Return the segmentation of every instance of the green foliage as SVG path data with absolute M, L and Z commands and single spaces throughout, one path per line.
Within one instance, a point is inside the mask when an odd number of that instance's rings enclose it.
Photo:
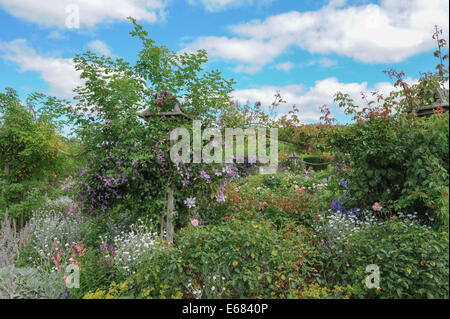
M 84 256 L 80 258 L 80 288 L 70 288 L 70 295 L 72 298 L 81 299 L 84 295 L 90 291 L 94 291 L 101 288 L 106 287 L 114 280 L 113 269 L 107 259 L 104 259 L 99 256 L 97 249 L 89 249 Z
M 316 261 L 315 252 L 307 243 L 310 239 L 308 233 L 301 229 L 291 229 L 284 232 L 275 230 L 268 222 L 250 222 L 235 220 L 231 220 L 217 226 L 187 227 L 178 233 L 175 247 L 170 250 L 161 250 L 154 255 L 152 259 L 147 261 L 140 272 L 133 278 L 134 282 L 131 286 L 138 292 L 147 287 L 158 287 L 168 284 L 171 288 L 170 293 L 176 295 L 176 287 L 180 288 L 185 297 L 208 298 L 277 298 L 296 297 L 301 286 L 317 277 L 317 271 L 314 267 Z M 161 297 L 154 293 L 154 297 Z
M 304 166 L 311 167 L 317 171 L 326 170 L 330 161 L 330 160 L 329 156 L 312 155 L 308 155 L 303 157 L 303 159 L 305 162 Z
M 2 186 L 0 192 L 0 217 L 8 206 L 9 208 L 9 216 L 14 219 L 20 219 L 20 226 L 24 225 L 25 220 L 30 216 L 32 209 L 41 205 L 43 197 L 36 194 L 36 188 L 42 186 L 42 182 L 49 178 L 51 172 L 55 170 L 63 159 L 59 150 L 65 148 L 64 144 L 58 133 L 56 116 L 52 107 L 58 108 L 64 101 L 36 93 L 27 98 L 26 105 L 19 100 L 17 93 L 13 89 L 7 88 L 4 93 L 0 93 L 0 175 Z
M 326 256 L 325 273 L 328 277 L 327 281 L 328 285 L 351 285 L 354 289 L 353 297 L 362 298 L 449 298 L 449 257 L 448 253 L 449 245 L 448 232 L 437 233 L 424 226 L 414 223 L 407 223 L 396 221 L 388 221 L 380 225 L 375 225 L 367 229 L 362 230 L 343 240 L 337 241 L 335 250 Z M 376 264 L 380 270 L 380 289 L 366 287 L 365 278 L 369 275 L 365 271 L 369 264 Z
M 186 216 L 189 212 L 183 202 L 188 197 L 197 197 L 197 204 L 201 201 L 209 202 L 217 191 L 219 179 L 210 170 L 218 164 L 191 167 L 187 164 L 176 166 L 169 158 L 170 141 L 167 134 L 174 128 L 188 127 L 193 124 L 184 117 L 165 117 L 160 114 L 169 111 L 183 97 L 182 103 L 189 117 L 205 120 L 211 120 L 219 110 L 224 109 L 228 102 L 233 82 L 224 80 L 218 71 L 204 72 L 202 66 L 206 61 L 205 51 L 200 51 L 194 54 L 178 54 L 156 44 L 135 20 L 131 19 L 134 25 L 131 35 L 140 39 L 143 46 L 135 66 L 131 65 L 123 60 L 97 56 L 90 52 L 75 57 L 76 70 L 81 71 L 81 78 L 85 80 L 85 85 L 76 89 L 78 102 L 75 108 L 66 108 L 67 115 L 71 121 L 77 125 L 76 133 L 91 156 L 86 166 L 79 169 L 81 181 L 78 190 L 78 197 L 84 204 L 84 212 L 94 215 L 113 214 L 119 211 L 125 211 L 132 214 L 131 222 L 144 215 L 158 219 L 163 214 L 167 214 L 167 193 L 169 187 L 175 190 L 175 208 L 180 226 L 187 221 Z M 214 181 L 205 182 L 197 175 L 200 169 L 206 170 Z M 188 187 L 180 182 L 190 178 Z M 142 118 L 144 109 L 145 122 Z
M 377 202 L 395 212 L 432 212 L 437 222 L 436 226 L 448 226 L 448 189 L 449 185 L 448 172 L 448 148 L 449 128 L 448 113 L 432 115 L 428 118 L 416 118 L 404 113 L 398 113 L 392 116 L 368 116 L 368 120 L 358 122 L 338 131 L 331 136 L 331 142 L 337 150 L 345 154 L 344 160 L 351 164 L 351 171 L 335 177 L 339 180 L 343 178 L 350 181 L 348 191 L 354 200 L 350 205 L 369 210 L 373 203 Z M 346 97 L 338 96 L 338 99 Z
M 12 265 L 6 267 L 0 268 L 0 299 L 53 299 L 60 298 L 61 293 L 65 292 L 66 286 L 59 273 L 47 273 L 40 269 L 34 268 L 17 268 Z
M 439 48 L 434 55 L 440 59 L 437 72 L 423 74 L 417 84 L 410 86 L 403 80 L 404 73 L 399 73 L 394 70 L 386 71 L 390 77 L 397 80 L 394 86 L 402 88 L 386 97 L 373 92 L 373 100 L 363 96 L 368 105 L 362 108 L 354 103 L 348 94 L 336 93 L 335 100 L 346 113 L 354 116 L 355 123 L 345 127 L 338 127 L 330 133 L 330 143 L 337 152 L 341 153 L 342 160 L 351 166 L 351 171 L 336 178 L 350 181 L 345 193 L 352 199 L 345 205 L 368 209 L 373 203 L 378 202 L 390 212 L 419 212 L 423 217 L 429 211 L 435 221 L 434 225 L 448 230 L 449 220 L 449 204 L 448 200 L 449 184 L 449 114 L 440 107 L 431 116 L 419 118 L 411 111 L 417 107 L 437 103 L 434 89 L 441 88 L 446 93 L 448 101 L 448 91 L 442 86 L 448 79 L 448 64 L 446 70 L 443 63 L 448 59 L 448 55 L 442 56 L 442 48 L 446 45 L 445 40 L 439 38 L 440 31 L 437 27 L 434 36 Z
M 353 292 L 353 288 L 349 285 L 345 286 L 347 287 L 335 286 L 330 289 L 328 287 L 322 286 L 318 284 L 312 284 L 305 287 L 301 294 L 301 298 L 306 299 L 349 299 Z

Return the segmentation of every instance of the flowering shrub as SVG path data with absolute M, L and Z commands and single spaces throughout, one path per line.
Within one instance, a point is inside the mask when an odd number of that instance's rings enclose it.
M 127 297 L 126 293 L 128 292 L 128 285 L 125 283 L 117 283 L 113 281 L 108 288 L 108 289 L 103 290 L 99 288 L 94 292 L 89 292 L 82 297 L 82 299 L 118 299 L 122 298 Z
M 429 118 L 417 119 L 402 113 L 397 113 L 392 116 L 370 118 L 362 122 L 358 122 L 333 136 L 333 143 L 337 149 L 348 154 L 348 158 L 353 166 L 352 171 L 336 177 L 339 181 L 343 178 L 349 182 L 345 191 L 352 196 L 344 201 L 347 208 L 356 207 L 380 211 L 385 207 L 384 212 L 434 212 L 438 226 L 448 225 L 448 114 L 433 115 Z
M 169 213 L 177 228 L 186 225 L 190 216 L 195 214 L 194 208 L 207 204 L 215 194 L 218 201 L 224 201 L 224 179 L 236 176 L 238 172 L 231 166 L 222 167 L 217 163 L 200 165 L 181 162 L 177 165 L 171 160 L 169 151 L 172 146 L 167 133 L 182 127 L 190 129 L 192 125 L 191 118 L 206 121 L 217 120 L 218 109 L 223 112 L 231 107 L 229 103 L 233 81 L 224 80 L 218 72 L 203 72 L 201 65 L 207 61 L 204 50 L 194 54 L 170 52 L 166 47 L 156 46 L 154 42 L 136 21 L 131 19 L 134 25 L 131 35 L 141 40 L 143 45 L 134 67 L 120 59 L 114 61 L 88 52 L 75 58 L 76 69 L 81 71 L 81 77 L 86 81 L 84 86 L 77 88 L 77 108 L 68 107 L 61 109 L 76 126 L 76 132 L 90 157 L 89 162 L 79 169 L 79 180 L 76 186 L 77 197 L 83 204 L 84 214 L 102 217 L 125 211 L 131 215 L 131 223 L 144 216 L 151 217 L 159 223 L 161 215 L 167 215 L 167 195 L 170 189 L 174 191 L 175 203 L 174 211 Z M 187 117 L 166 116 L 165 113 L 172 111 L 176 102 L 184 105 Z
M 334 243 L 336 247 L 333 253 L 335 257 L 327 257 L 325 271 L 329 277 L 328 284 L 351 285 L 354 289 L 353 297 L 364 298 L 449 298 L 449 257 L 448 253 L 449 245 L 448 232 L 437 233 L 424 226 L 419 225 L 415 222 L 387 221 L 380 225 L 374 225 L 355 233 L 349 237 L 342 238 Z M 380 289 L 367 288 L 365 284 L 366 268 L 370 263 L 378 266 L 380 270 Z
M 158 233 L 154 232 L 141 221 L 139 220 L 136 224 L 132 225 L 130 232 L 119 235 L 114 238 L 115 249 L 113 250 L 114 254 L 114 265 L 129 274 L 135 273 L 138 266 L 145 260 L 151 258 L 154 251 L 155 250 L 161 247 L 158 237 Z M 101 251 L 106 248 L 101 249 Z
M 411 112 L 413 108 L 423 105 L 425 99 L 429 103 L 434 103 L 434 89 L 441 88 L 445 91 L 448 99 L 448 91 L 442 85 L 448 81 L 448 70 L 443 63 L 448 59 L 448 55 L 442 56 L 441 48 L 445 45 L 445 39 L 438 40 L 439 50 L 434 54 L 441 59 L 436 74 L 424 74 L 416 85 L 411 87 L 403 80 L 404 74 L 391 70 L 386 73 L 397 80 L 395 86 L 402 89 L 393 92 L 386 98 L 374 92 L 372 100 L 368 96 L 363 96 L 367 106 L 363 107 L 355 104 L 348 94 L 336 93 L 335 100 L 348 114 L 353 115 L 355 123 L 344 127 L 338 127 L 329 134 L 329 144 L 338 152 L 342 154 L 342 159 L 350 165 L 350 170 L 336 177 L 350 181 L 346 191 L 352 196 L 346 200 L 347 208 L 356 207 L 378 211 L 385 215 L 398 212 L 430 212 L 435 218 L 435 227 L 448 228 L 449 216 L 448 210 L 449 176 L 449 114 L 439 111 L 428 117 L 419 118 Z M 438 39 L 438 28 L 433 38 Z
M 33 246 L 35 250 L 43 251 L 47 249 L 52 249 L 55 241 L 64 249 L 71 247 L 76 243 L 84 239 L 84 231 L 85 223 L 83 218 L 78 215 L 70 214 L 65 215 L 65 214 L 53 211 L 40 210 L 42 211 L 36 211 L 31 220 L 34 226 L 33 233 Z
M 360 231 L 371 227 L 372 225 L 381 224 L 382 222 L 377 220 L 375 216 L 367 212 L 363 213 L 362 216 L 349 215 L 344 213 L 337 212 L 323 215 L 321 220 L 317 225 L 315 230 L 320 238 L 323 238 L 326 249 L 330 251 L 335 251 L 336 247 L 335 243 L 350 237 Z
M 309 190 L 305 188 L 299 187 L 295 184 L 292 184 L 288 187 L 284 186 L 271 189 L 267 187 L 261 186 L 253 188 L 251 184 L 240 186 L 234 184 L 227 188 L 227 197 L 225 202 L 218 206 L 219 211 L 223 211 L 223 214 L 218 218 L 222 219 L 231 215 L 236 215 L 240 218 L 251 219 L 257 218 L 270 220 L 278 227 L 288 220 L 301 225 L 311 226 L 317 218 L 318 212 L 316 205 L 313 199 L 312 189 Z M 271 180 L 270 176 L 264 176 L 264 180 Z
M 180 231 L 174 246 L 164 249 L 155 250 L 153 257 L 142 263 L 138 272 L 127 281 L 134 296 L 143 296 L 155 298 L 175 298 L 181 294 L 184 298 L 253 298 L 258 297 L 281 298 L 298 296 L 301 287 L 319 276 L 316 266 L 316 251 L 305 243 L 310 240 L 310 234 L 302 229 L 288 228 L 281 232 L 271 228 L 269 223 L 246 222 L 237 220 L 230 220 L 219 226 L 190 226 Z

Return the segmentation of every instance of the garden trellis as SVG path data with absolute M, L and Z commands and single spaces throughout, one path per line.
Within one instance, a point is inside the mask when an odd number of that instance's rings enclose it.
M 167 242 L 171 243 L 173 242 L 174 232 L 173 216 L 175 215 L 175 208 L 174 191 L 169 182 L 168 188 L 167 199 L 167 213 L 164 217 L 163 213 L 160 218 L 161 228 L 161 237 L 166 233 L 166 238 Z M 181 118 L 192 120 L 192 117 L 187 114 L 181 104 L 177 101 L 174 105 L 173 110 L 166 112 L 159 112 L 158 115 L 168 120 L 168 119 L 176 117 Z M 148 121 L 152 114 L 151 109 L 147 109 L 144 111 L 138 114 L 147 121 Z

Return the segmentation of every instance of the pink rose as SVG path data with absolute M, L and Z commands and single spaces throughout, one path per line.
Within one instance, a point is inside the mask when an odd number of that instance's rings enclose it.
M 372 207 L 374 211 L 380 211 L 382 208 L 382 206 L 377 202 L 375 202 Z
M 191 219 L 191 224 L 194 226 L 198 226 L 198 222 L 199 223 L 197 219 L 193 219 L 192 221 Z

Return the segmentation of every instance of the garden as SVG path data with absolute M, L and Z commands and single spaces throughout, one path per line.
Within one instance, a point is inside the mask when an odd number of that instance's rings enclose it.
M 403 72 L 388 69 L 385 75 L 395 81 L 396 90 L 385 97 L 376 92 L 364 94 L 365 105 L 361 105 L 346 94 L 337 91 L 333 101 L 352 119 L 351 124 L 337 124 L 328 107 L 322 107 L 321 123 L 303 124 L 295 109 L 282 116 L 272 116 L 284 99 L 278 93 L 270 110 L 263 108 L 260 103 L 242 105 L 232 100 L 233 80 L 224 79 L 219 71 L 205 71 L 206 51 L 179 54 L 155 43 L 135 20 L 130 18 L 133 28 L 130 34 L 143 44 L 134 65 L 119 58 L 100 56 L 89 51 L 73 58 L 84 84 L 76 89 L 74 102 L 34 92 L 24 102 L 12 87 L 0 93 L 0 298 L 93 299 L 396 299 L 449 298 L 449 168 L 448 57 L 446 43 L 437 27 L 435 32 L 437 69 L 422 75 L 417 84 L 407 84 Z M 200 154 L 190 148 L 174 161 L 172 131 L 183 128 L 192 144 L 212 150 L 224 144 L 220 134 L 227 128 L 249 128 L 278 129 L 278 170 L 273 175 L 259 172 L 268 164 L 252 159 L 223 164 L 223 154 L 215 152 L 215 161 L 195 161 Z M 204 134 L 197 142 L 192 129 L 193 121 L 199 121 Z M 417 108 L 434 104 L 430 115 L 417 115 Z M 258 149 L 274 145 L 273 138 L 258 144 Z M 242 146 L 248 153 L 250 138 L 244 137 Z

